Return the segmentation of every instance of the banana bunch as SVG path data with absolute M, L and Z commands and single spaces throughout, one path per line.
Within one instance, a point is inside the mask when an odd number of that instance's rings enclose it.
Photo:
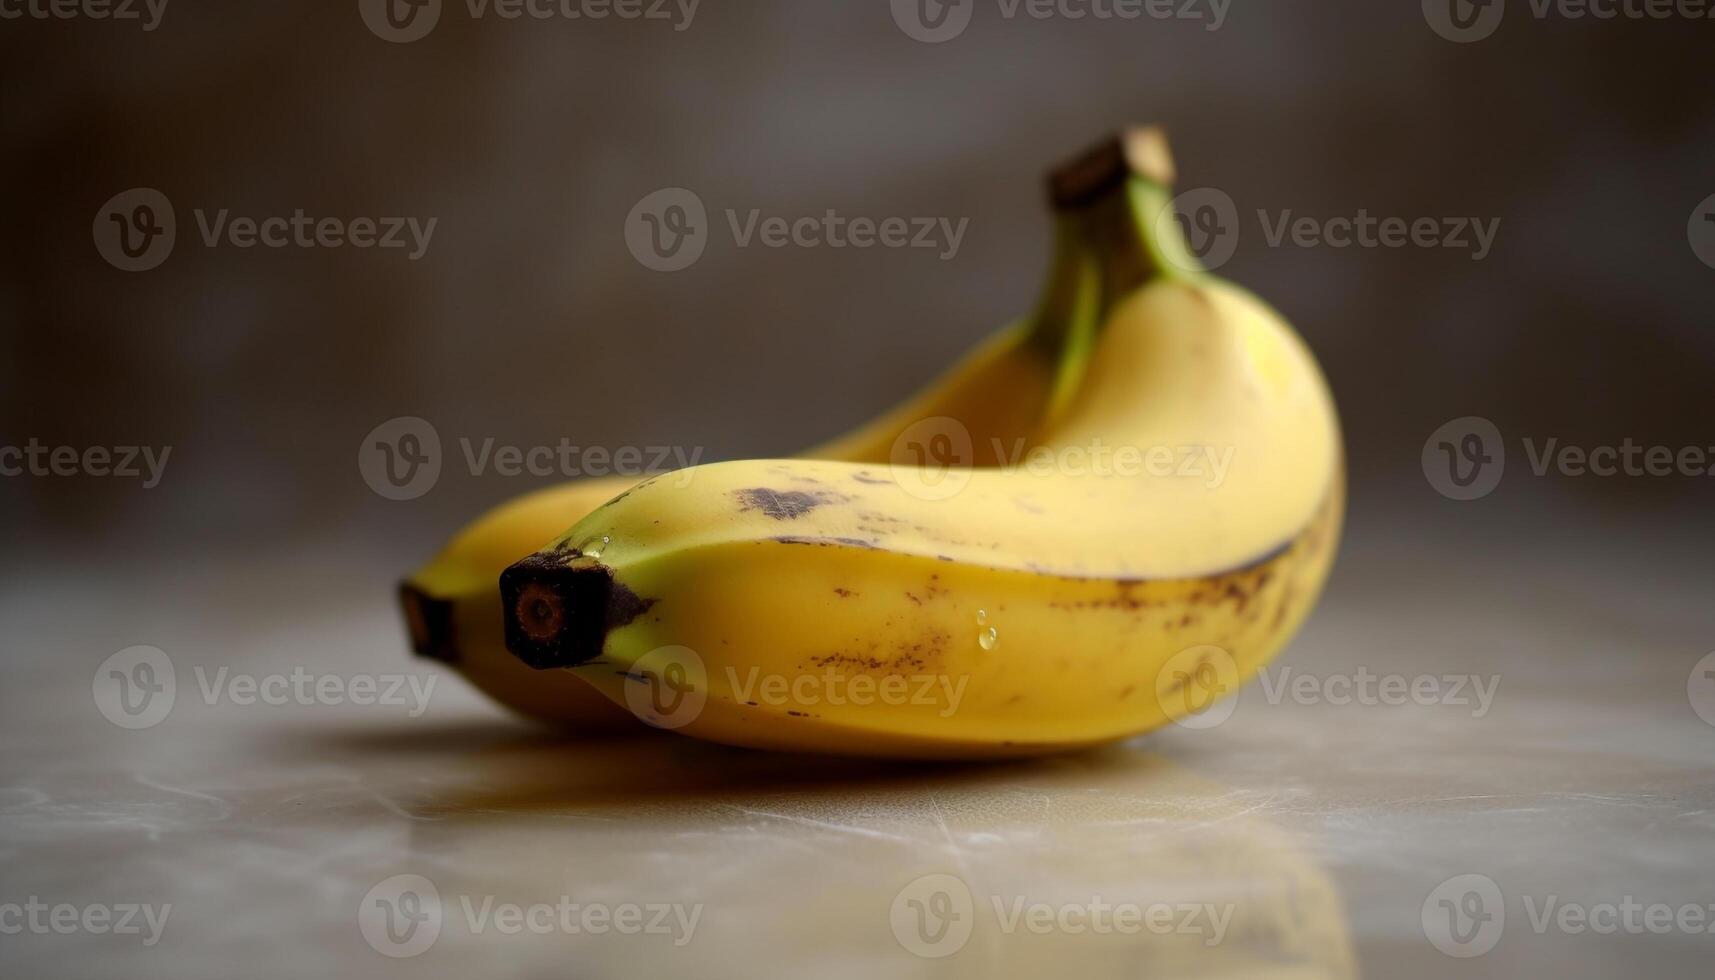
M 971 463 L 986 467 L 1002 464 L 995 447 L 1011 447 L 1036 429 L 1075 390 L 1105 303 L 1095 264 L 1097 230 L 1090 225 L 1086 200 L 1069 201 L 1050 186 L 1055 209 L 1055 244 L 1047 281 L 1034 312 L 991 336 L 923 391 L 848 434 L 807 451 L 803 458 L 885 465 L 908 446 L 929 445 L 939 433 L 925 430 L 925 419 L 953 425 L 971 437 Z M 615 477 L 578 481 L 534 492 L 490 511 L 455 535 L 437 556 L 399 585 L 399 595 L 412 647 L 419 656 L 446 662 L 492 699 L 524 715 L 566 729 L 589 732 L 620 731 L 642 725 L 633 714 L 572 673 L 534 671 L 509 654 L 503 641 L 503 611 L 495 582 L 507 567 L 634 486 L 636 479 Z M 1058 171 L 1062 181 L 1082 160 Z M 1118 188 L 1093 193 L 1118 198 Z
M 774 749 L 901 757 L 1024 756 L 1114 741 L 1199 712 L 1251 676 L 1288 640 L 1313 605 L 1333 560 L 1344 505 L 1343 457 L 1335 406 L 1314 358 L 1288 324 L 1253 295 L 1198 271 L 1171 212 L 1172 164 L 1158 130 L 1131 131 L 1054 174 L 1052 196 L 1081 247 L 1063 249 L 1048 295 L 1064 294 L 1056 360 L 1006 368 L 1036 378 L 1030 412 L 1007 415 L 1011 431 L 962 402 L 963 418 L 926 397 L 883 428 L 900 432 L 886 458 L 752 460 L 709 464 L 646 480 L 589 512 L 550 544 L 507 568 L 499 580 L 506 646 L 524 665 L 582 681 L 647 722 L 719 742 Z M 1024 350 L 1033 332 L 1007 334 L 988 351 Z M 980 352 L 967 372 L 996 362 Z

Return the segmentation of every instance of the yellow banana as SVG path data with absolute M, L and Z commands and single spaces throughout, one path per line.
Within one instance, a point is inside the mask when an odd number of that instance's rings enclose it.
M 511 567 L 501 578 L 508 647 L 531 667 L 565 667 L 647 721 L 720 742 L 779 749 L 913 757 L 1027 755 L 1112 741 L 1199 711 L 1254 673 L 1289 638 L 1313 604 L 1332 561 L 1345 495 L 1341 443 L 1332 397 L 1310 352 L 1281 317 L 1245 291 L 1195 272 L 1169 213 L 1168 167 L 1138 165 L 1163 155 L 1156 140 L 1143 149 L 1121 142 L 1089 181 L 1123 186 L 1123 195 L 1090 205 L 1113 234 L 1098 257 L 1103 280 L 1136 286 L 1108 315 L 1074 390 L 1016 463 L 964 469 L 777 459 L 718 463 L 645 482 L 581 520 L 555 544 Z
M 914 438 L 906 431 L 922 419 L 953 419 L 974 437 L 969 447 L 953 447 L 961 461 L 989 467 L 999 462 L 993 450 L 1032 431 L 1076 383 L 1105 300 L 1087 241 L 1094 235 L 1082 212 L 1067 208 L 1068 185 L 1085 196 L 1076 203 L 1085 204 L 1093 192 L 1078 185 L 1076 167 L 1083 158 L 1050 177 L 1057 210 L 1055 248 L 1046 289 L 1034 313 L 992 336 L 921 393 L 849 434 L 808 451 L 805 457 L 885 464 L 906 445 L 934 450 L 935 427 Z M 493 510 L 459 532 L 435 558 L 401 584 L 400 594 L 414 651 L 447 662 L 493 699 L 527 716 L 567 727 L 589 730 L 624 729 L 637 720 L 571 674 L 539 674 L 518 663 L 503 647 L 502 613 L 494 584 L 502 571 L 638 481 L 617 477 L 580 481 L 531 493 Z

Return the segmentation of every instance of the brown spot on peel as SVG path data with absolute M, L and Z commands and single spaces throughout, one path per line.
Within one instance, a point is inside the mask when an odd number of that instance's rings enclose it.
M 817 495 L 802 491 L 781 491 L 768 488 L 745 488 L 733 492 L 743 503 L 740 511 L 760 510 L 767 516 L 776 520 L 793 520 L 820 506 L 823 501 Z

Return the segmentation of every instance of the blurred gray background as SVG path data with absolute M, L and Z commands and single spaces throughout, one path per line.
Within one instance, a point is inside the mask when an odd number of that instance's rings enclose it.
M 1479 520 L 1553 505 L 1594 521 L 1659 521 L 1707 511 L 1708 478 L 1531 479 L 1517 441 L 1709 445 L 1715 275 L 1687 241 L 1694 210 L 1715 188 L 1715 90 L 1707 82 L 1715 22 L 1537 19 L 1517 3 L 1491 38 L 1465 45 L 1440 38 L 1416 3 L 1234 3 L 1218 31 L 1205 21 L 1005 18 L 996 0 L 980 2 L 961 37 L 933 45 L 907 37 L 885 2 L 703 1 L 685 30 L 656 20 L 478 19 L 450 0 L 428 37 L 390 44 L 366 27 L 355 2 L 268 5 L 172 0 L 159 25 L 22 19 L 0 22 L 0 198 L 0 444 L 173 446 L 162 485 L 89 477 L 0 479 L 10 559 L 107 543 L 167 544 L 199 553 L 325 539 L 414 562 L 475 511 L 553 479 L 468 474 L 456 440 L 509 444 L 678 445 L 712 458 L 785 454 L 858 422 L 908 393 L 985 334 L 1030 307 L 1048 254 L 1044 169 L 1123 123 L 1158 120 L 1171 128 L 1185 188 L 1219 187 L 1242 215 L 1237 253 L 1221 271 L 1281 307 L 1321 356 L 1341 404 L 1351 450 L 1355 525 Z M 970 222 L 955 259 L 920 250 L 733 247 L 723 209 L 779 215 L 945 216 Z M 205 247 L 192 213 L 227 208 L 235 215 L 413 216 L 438 220 L 428 253 L 412 262 L 400 250 Z M 1256 213 L 1501 220 L 1494 252 L 1478 262 L 1463 248 L 1269 247 Z M 1498 491 L 1478 503 L 1443 500 L 1423 479 L 1418 456 L 1431 430 L 1465 414 L 1493 419 L 1515 457 Z M 670 275 L 642 267 L 627 250 L 622 225 L 641 197 L 671 185 L 695 191 L 720 227 L 698 264 Z M 370 492 L 356 466 L 359 443 L 380 422 L 406 414 L 430 420 L 446 443 L 447 469 L 430 494 L 399 504 Z M 92 220 L 110 197 L 132 187 L 156 187 L 175 204 L 179 229 L 172 257 L 151 272 L 119 272 L 92 245 Z

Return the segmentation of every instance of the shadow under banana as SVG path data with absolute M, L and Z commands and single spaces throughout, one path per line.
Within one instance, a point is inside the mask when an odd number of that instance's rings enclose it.
M 756 975 L 1038 977 L 1072 968 L 1079 976 L 1350 977 L 1357 974 L 1343 905 L 1332 880 L 1289 832 L 1269 822 L 1271 798 L 1214 784 L 1153 753 L 1125 745 L 1075 756 L 1003 763 L 901 765 L 737 750 L 668 736 L 582 743 L 574 753 L 556 739 L 496 736 L 465 754 L 424 747 L 419 730 L 408 740 L 346 737 L 343 748 L 420 770 L 415 791 L 393 797 L 411 820 L 362 873 L 375 879 L 406 872 L 427 875 L 439 888 L 447 922 L 431 956 L 474 965 L 503 962 L 529 976 Z M 483 907 L 555 905 L 563 896 L 580 907 L 641 908 L 637 932 L 550 929 L 505 935 Z M 655 909 L 663 911 L 658 931 L 643 930 Z

